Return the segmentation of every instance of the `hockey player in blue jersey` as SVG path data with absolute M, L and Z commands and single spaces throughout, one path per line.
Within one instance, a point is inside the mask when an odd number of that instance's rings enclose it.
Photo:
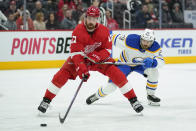
M 122 49 L 122 51 L 118 60 L 120 62 L 134 62 L 132 63 L 138 62 L 142 62 L 145 64 L 143 65 L 134 66 L 124 65 L 118 65 L 117 67 L 127 76 L 133 72 L 133 71 L 137 72 L 141 74 L 145 77 L 147 78 L 147 82 L 146 87 L 148 104 L 151 105 L 155 105 L 159 106 L 160 104 L 160 100 L 161 99 L 154 95 L 157 88 L 158 82 L 158 77 L 159 73 L 158 72 L 158 68 L 165 64 L 162 54 L 162 52 L 160 46 L 157 41 L 155 41 L 154 31 L 149 29 L 145 29 L 145 30 L 141 35 L 133 34 L 126 35 L 118 34 L 112 34 L 111 38 L 112 38 L 113 45 L 118 47 Z M 101 98 L 102 98 L 111 93 L 117 89 L 116 85 L 110 80 L 109 80 L 108 84 L 105 86 L 100 87 L 96 93 L 87 98 L 86 103 L 90 104 L 96 101 Z

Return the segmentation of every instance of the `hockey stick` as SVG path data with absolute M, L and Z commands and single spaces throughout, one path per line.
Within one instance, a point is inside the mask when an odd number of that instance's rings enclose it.
M 87 55 L 82 52 L 78 52 L 74 53 L 71 53 L 71 56 L 79 54 L 83 56 L 85 57 L 83 58 L 86 58 L 92 62 L 96 64 L 107 64 L 120 65 L 131 65 L 135 66 L 140 65 L 144 65 L 144 63 L 140 62 L 136 63 L 130 62 L 104 62 L 98 63 L 93 60 L 87 56 Z M 72 64 L 74 63 L 70 63 L 68 64 Z
M 102 63 L 94 63 L 97 64 L 107 64 L 120 65 L 144 65 L 144 63 L 139 63 L 125 62 L 104 62 Z
M 86 78 L 84 77 L 80 83 L 80 84 L 77 89 L 71 102 L 63 118 L 62 116 L 61 118 L 60 113 L 59 114 L 59 119 L 61 124 L 63 124 L 68 115 L 69 112 L 72 106 L 73 102 L 74 102 L 79 91 L 83 83 Z
M 140 62 L 136 63 L 128 62 L 107 62 L 97 63 L 93 61 L 89 60 L 92 62 L 96 64 L 107 64 L 120 65 L 131 65 L 135 66 L 140 65 L 144 65 L 144 63 Z M 71 62 L 67 63 L 70 64 L 74 64 Z
M 130 62 L 102 62 L 98 63 L 93 60 L 87 56 L 83 56 L 92 62 L 96 64 L 107 64 L 120 65 L 144 65 L 144 63 L 140 62 L 136 63 Z

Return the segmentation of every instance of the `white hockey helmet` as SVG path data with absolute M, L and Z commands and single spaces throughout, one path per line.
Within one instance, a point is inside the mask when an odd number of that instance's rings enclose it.
M 152 43 L 155 39 L 154 31 L 149 29 L 145 29 L 144 33 L 141 34 L 141 39 L 148 41 L 152 41 Z

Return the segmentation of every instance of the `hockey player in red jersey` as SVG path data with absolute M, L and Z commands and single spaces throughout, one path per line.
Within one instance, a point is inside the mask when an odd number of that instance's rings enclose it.
M 132 88 L 125 75 L 116 67 L 114 65 L 96 64 L 94 63 L 101 62 L 113 62 L 114 60 L 110 57 L 110 53 L 112 45 L 112 42 L 110 38 L 109 32 L 107 28 L 101 24 L 97 23 L 100 12 L 98 8 L 94 6 L 92 6 L 87 9 L 85 18 L 84 22 L 76 26 L 72 34 L 72 41 L 70 49 L 71 55 L 64 64 L 61 68 L 54 76 L 52 80 L 50 85 L 46 91 L 42 101 L 39 106 L 38 110 L 45 113 L 49 105 L 52 100 L 69 79 L 75 80 L 78 75 L 82 80 L 84 77 L 86 82 L 90 76 L 89 71 L 97 71 L 107 76 L 112 80 L 114 84 L 118 86 L 121 92 L 130 102 L 134 110 L 138 113 L 142 111 L 143 107 L 138 101 L 133 89 Z

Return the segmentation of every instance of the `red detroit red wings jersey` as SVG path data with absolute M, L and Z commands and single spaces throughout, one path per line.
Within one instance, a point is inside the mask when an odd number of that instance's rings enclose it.
M 71 53 L 74 52 L 81 52 L 81 51 L 85 53 L 86 54 L 88 54 L 94 51 L 99 51 L 103 49 L 111 49 L 112 47 L 112 42 L 110 38 L 109 31 L 106 27 L 101 24 L 97 24 L 97 27 L 93 33 L 91 33 L 87 32 L 86 28 L 84 24 L 85 23 L 80 23 L 82 24 L 77 25 L 72 34 L 72 39 L 71 48 Z

